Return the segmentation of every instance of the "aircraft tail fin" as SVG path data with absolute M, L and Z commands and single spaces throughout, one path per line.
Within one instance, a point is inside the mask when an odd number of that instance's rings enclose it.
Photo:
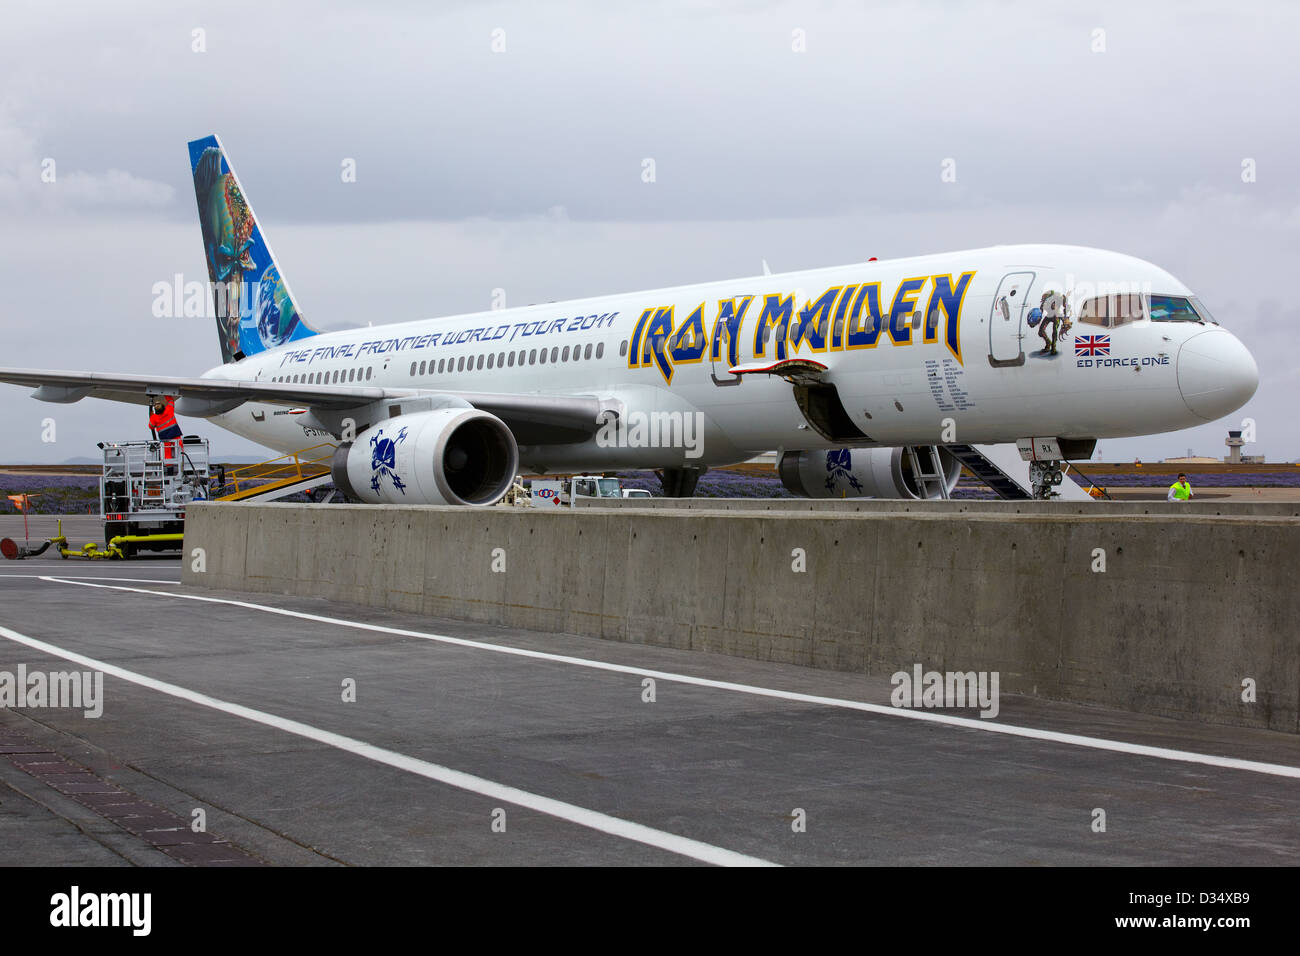
M 213 135 L 188 143 L 205 256 L 215 307 L 223 361 L 228 363 L 317 333 L 305 321 L 218 138 Z

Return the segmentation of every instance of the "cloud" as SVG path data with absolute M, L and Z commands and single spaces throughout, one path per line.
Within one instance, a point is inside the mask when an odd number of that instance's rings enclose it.
M 1300 250 L 1300 125 L 1278 121 L 1277 95 L 1300 88 L 1300 60 L 1291 55 L 1300 6 L 1261 2 L 1246 16 L 1214 3 L 1152 2 L 1095 10 L 1034 2 L 882 3 L 659 4 L 652 9 L 579 1 L 562 5 L 517 3 L 368 6 L 337 0 L 312 9 L 229 0 L 220 9 L 138 0 L 128 21 L 112 6 L 14 5 L 0 43 L 0 319 L 5 363 L 197 372 L 216 362 L 215 332 L 208 322 L 149 323 L 152 284 L 204 276 L 185 142 L 218 131 L 309 319 L 320 328 L 338 328 L 487 309 L 498 287 L 510 306 L 756 274 L 763 257 L 778 271 L 1024 241 L 1075 243 L 1125 251 L 1157 263 L 1187 283 L 1259 358 L 1264 385 L 1245 412 L 1259 419 L 1262 448 L 1272 457 L 1300 455 L 1300 420 L 1294 417 L 1293 333 L 1300 319 L 1286 283 Z M 40 444 L 31 422 L 50 410 L 0 386 L 0 447 L 17 457 L 71 457 Z M 56 408 L 61 421 L 85 422 L 82 444 L 140 424 L 105 403 Z M 1187 443 L 1221 447 L 1223 422 L 1183 435 L 1128 440 L 1143 458 L 1186 452 Z M 1242 159 L 1257 160 L 1257 182 L 1241 182 Z M 340 162 L 356 159 L 357 182 L 342 182 Z M 43 159 L 56 159 L 56 183 L 41 182 Z M 1095 28 L 1106 29 L 1106 53 L 1089 50 Z M 206 53 L 192 51 L 193 29 L 206 28 Z M 505 30 L 506 53 L 491 52 L 493 29 Z M 792 30 L 805 31 L 808 52 L 792 50 Z M 955 160 L 956 182 L 941 180 L 943 159 Z M 642 181 L 643 159 L 656 160 L 655 182 Z
M 113 168 L 98 172 L 67 168 L 61 165 L 57 157 L 41 153 L 36 136 L 23 128 L 0 108 L 0 209 L 6 216 L 57 215 L 94 211 L 110 210 L 114 213 L 155 210 L 170 206 L 175 196 L 174 187 Z

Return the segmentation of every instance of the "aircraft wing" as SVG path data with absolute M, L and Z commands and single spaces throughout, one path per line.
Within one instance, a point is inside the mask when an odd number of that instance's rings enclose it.
M 502 419 L 521 442 L 579 441 L 596 433 L 603 413 L 617 404 L 591 395 L 558 395 L 531 393 L 481 393 L 428 389 L 378 387 L 359 384 L 317 385 L 239 381 L 213 378 L 163 376 L 140 376 L 101 372 L 0 368 L 0 383 L 33 387 L 32 397 L 48 402 L 72 403 L 88 397 L 145 405 L 158 395 L 177 396 L 176 413 L 186 417 L 208 417 L 232 410 L 249 401 L 338 412 L 369 405 L 375 401 L 433 395 L 455 397 Z

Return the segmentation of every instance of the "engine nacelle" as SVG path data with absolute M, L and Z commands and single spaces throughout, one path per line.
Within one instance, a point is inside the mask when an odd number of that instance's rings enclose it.
M 370 503 L 492 505 L 504 495 L 514 479 L 518 465 L 518 449 L 513 434 L 501 420 L 485 412 L 468 408 L 447 408 L 398 416 L 375 423 L 353 441 L 338 445 L 332 460 L 333 483 L 349 500 Z
M 837 449 L 826 451 L 789 451 L 783 453 L 778 464 L 778 470 L 784 487 L 794 495 L 810 498 L 863 498 L 920 499 L 922 495 L 905 447 L 862 449 Z M 961 463 L 947 450 L 939 447 L 942 474 L 949 493 L 957 485 L 961 471 Z M 919 446 L 916 450 L 923 471 L 930 471 L 932 466 L 929 448 Z M 940 498 L 936 483 L 927 483 L 927 498 Z

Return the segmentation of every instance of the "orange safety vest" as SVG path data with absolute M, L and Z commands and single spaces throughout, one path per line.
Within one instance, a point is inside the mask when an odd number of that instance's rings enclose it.
M 173 427 L 178 427 L 174 410 L 174 398 L 166 397 L 164 410 L 161 414 L 151 411 L 148 422 L 150 428 L 160 433 L 164 430 Z

